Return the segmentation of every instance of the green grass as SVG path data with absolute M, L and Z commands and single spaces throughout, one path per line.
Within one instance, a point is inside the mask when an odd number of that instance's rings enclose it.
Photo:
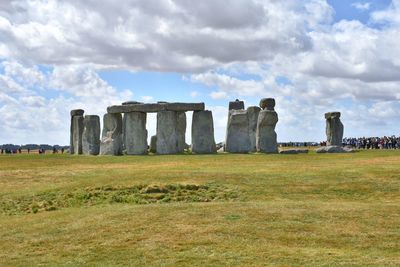
M 317 266 L 400 266 L 400 151 L 363 151 L 358 153 L 321 155 L 313 153 L 306 155 L 198 155 L 98 157 L 59 155 L 0 155 L 0 266 L 25 266 L 48 265 L 75 266 L 79 265 L 98 266 Z

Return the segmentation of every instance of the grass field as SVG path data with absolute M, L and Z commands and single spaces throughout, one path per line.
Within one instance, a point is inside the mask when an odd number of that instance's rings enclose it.
M 62 265 L 67 266 L 87 265 L 92 266 L 331 266 L 400 266 L 400 151 L 363 151 L 354 154 L 256 155 L 232 155 L 224 154 L 200 156 L 190 155 L 156 156 L 93 157 L 62 155 L 0 155 L 0 266 Z

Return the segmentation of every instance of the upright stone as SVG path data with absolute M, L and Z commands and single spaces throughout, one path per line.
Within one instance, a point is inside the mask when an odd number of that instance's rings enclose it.
M 251 151 L 251 145 L 249 131 L 249 121 L 248 114 L 246 110 L 230 110 L 228 117 L 228 123 L 226 136 L 225 149 L 226 152 L 237 153 L 247 153 Z
M 256 143 L 257 151 L 265 153 L 278 153 L 277 136 L 275 129 L 276 125 L 278 121 L 278 114 L 274 111 L 275 104 L 275 100 L 271 99 L 263 99 L 260 103 L 260 107 L 264 109 L 260 111 L 258 118 L 256 134 Z
M 123 146 L 123 150 L 127 149 L 126 148 L 125 145 L 126 141 L 125 139 L 126 133 L 125 135 L 126 129 L 125 130 L 126 121 L 126 117 L 128 117 L 124 114 L 123 116 L 122 131 Z M 134 105 L 143 104 L 142 102 L 134 101 L 127 101 L 122 103 L 123 106 L 130 105 Z
M 340 119 L 341 113 L 339 112 L 329 112 L 325 114 L 326 124 L 327 145 L 328 146 L 342 146 L 342 141 L 343 137 L 344 127 Z
M 98 155 L 100 151 L 100 120 L 99 116 L 95 115 L 86 115 L 83 122 L 84 128 L 83 132 L 82 145 L 83 154 L 88 155 Z
M 216 153 L 216 146 L 214 136 L 213 116 L 211 111 L 193 111 L 192 128 L 192 152 L 200 154 Z
M 156 136 L 157 134 L 156 150 L 158 154 L 175 154 L 181 152 L 178 148 L 179 137 L 178 124 L 178 119 L 177 112 L 173 111 L 161 111 L 157 113 L 157 123 Z
M 70 154 L 75 154 L 75 150 L 77 154 L 81 154 L 83 152 L 82 151 L 79 153 L 79 138 L 81 141 L 82 136 L 79 132 L 83 132 L 83 121 L 82 124 L 79 121 L 84 119 L 83 118 L 84 110 L 80 109 L 75 109 L 77 110 L 71 110 L 70 115 L 71 115 L 70 134 Z M 74 117 L 80 117 L 78 116 L 82 117 L 81 119 L 77 119 L 78 121 L 74 121 Z M 75 144 L 78 144 L 76 148 L 76 150 L 75 148 Z
M 244 110 L 244 102 L 239 100 L 240 99 L 237 99 L 234 101 L 229 102 L 229 110 Z
M 185 137 L 186 133 L 187 122 L 186 121 L 186 113 L 184 112 L 177 112 L 177 121 L 178 139 L 178 150 L 179 152 L 183 152 L 186 147 Z
M 147 113 L 137 112 L 124 113 L 125 127 L 125 135 L 124 133 L 125 141 L 125 147 L 127 155 L 136 155 L 147 154 L 147 141 L 146 118 Z
M 156 153 L 157 140 L 157 136 L 156 135 L 152 135 L 154 136 L 151 136 L 150 143 L 150 152 L 152 153 Z
M 100 155 L 122 155 L 122 142 L 123 144 L 122 135 L 122 118 L 121 114 L 112 114 L 106 113 L 103 118 L 103 126 L 102 137 L 100 147 Z
M 258 119 L 259 113 L 261 109 L 260 108 L 256 106 L 251 106 L 253 107 L 248 107 L 247 110 L 249 122 L 249 133 L 251 148 L 251 152 L 253 152 L 257 151 L 256 146 L 256 134 Z

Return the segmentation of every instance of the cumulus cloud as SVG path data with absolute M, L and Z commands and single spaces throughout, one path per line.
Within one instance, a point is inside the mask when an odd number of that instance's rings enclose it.
M 371 3 L 369 2 L 361 3 L 363 2 L 355 2 L 351 4 L 351 6 L 361 11 L 366 11 L 370 9 L 371 5 Z

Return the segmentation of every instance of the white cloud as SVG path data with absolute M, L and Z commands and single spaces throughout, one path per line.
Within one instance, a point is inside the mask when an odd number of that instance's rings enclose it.
M 362 3 L 363 2 L 355 2 L 351 4 L 351 6 L 361 11 L 366 11 L 370 9 L 371 5 L 371 3 L 370 2 L 366 2 Z
M 226 92 L 220 91 L 215 91 L 210 93 L 210 97 L 213 99 L 226 99 L 228 95 L 227 94 Z
M 192 91 L 190 94 L 190 96 L 193 98 L 197 98 L 195 97 L 199 96 L 199 92 L 197 91 Z
M 151 96 L 143 96 L 141 97 L 144 102 L 151 102 L 154 98 Z

